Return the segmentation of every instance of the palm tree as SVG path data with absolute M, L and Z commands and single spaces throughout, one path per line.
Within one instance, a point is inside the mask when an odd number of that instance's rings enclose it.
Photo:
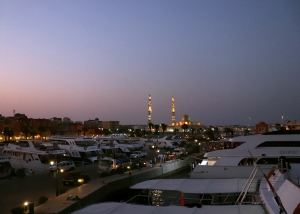
M 202 128 L 198 128 L 197 130 L 198 134 L 200 134 L 204 131 L 203 130 Z
M 112 133 L 111 132 L 109 129 L 103 129 L 103 133 L 104 135 L 108 135 Z
M 84 133 L 84 137 L 87 131 L 88 131 L 88 127 L 87 126 L 83 126 L 82 130 Z
M 152 129 L 154 125 L 153 123 L 149 123 L 148 126 L 150 131 L 150 135 L 152 133 Z
M 7 127 L 5 127 L 3 131 L 3 135 L 5 136 L 5 141 L 7 141 L 7 137 L 9 141 L 10 139 L 10 137 L 14 136 L 14 132 L 11 128 Z
M 247 129 L 245 129 L 244 132 L 244 136 L 248 135 L 249 134 L 249 130 Z
M 145 129 L 142 129 L 141 134 L 143 136 L 145 136 L 147 134 Z
M 134 132 L 136 137 L 140 137 L 140 135 L 141 129 L 135 129 Z
M 57 134 L 57 130 L 54 128 L 53 127 L 50 131 L 51 135 L 56 135 Z
M 163 123 L 161 125 L 163 133 L 164 134 L 167 128 L 167 125 Z
M 194 136 L 195 128 L 192 127 L 191 129 L 192 135 L 193 136 Z
M 77 129 L 77 131 L 78 137 L 82 131 L 83 130 Z
M 184 135 L 185 135 L 187 128 L 188 130 L 188 125 L 187 124 L 183 124 L 181 127 L 184 131 Z
M 159 126 L 160 125 L 154 125 L 155 133 L 158 134 Z
M 46 127 L 45 127 L 41 125 L 41 126 L 38 127 L 38 130 L 40 133 L 41 140 L 42 138 L 42 133 L 45 132 L 46 132 Z
M 30 132 L 30 131 L 27 126 L 23 127 L 22 131 L 24 135 L 25 133 L 25 139 L 27 140 L 28 135 Z
M 226 127 L 224 130 L 224 131 L 226 135 L 227 138 L 229 133 L 230 134 L 232 131 L 231 129 Z
M 176 128 L 174 128 L 174 134 L 176 135 L 179 130 Z
M 211 128 L 209 128 L 206 130 L 206 134 L 209 139 L 210 140 L 214 140 L 214 134 Z
M 31 137 L 34 139 L 35 139 L 35 135 L 37 134 L 37 131 L 33 130 L 29 132 Z
M 10 139 L 10 138 L 14 136 L 14 132 L 13 129 L 10 129 L 9 134 L 8 132 L 9 141 Z

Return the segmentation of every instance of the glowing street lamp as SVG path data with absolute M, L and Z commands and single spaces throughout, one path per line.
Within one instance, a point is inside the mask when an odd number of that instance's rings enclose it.
M 25 203 L 24 201 L 24 213 L 33 214 L 34 214 L 34 203 L 31 201 L 28 202 L 27 200 Z
M 56 176 L 55 174 L 56 178 L 56 196 L 60 195 L 59 194 L 58 179 L 58 173 L 61 172 L 62 174 L 63 170 L 64 169 L 59 169 L 58 166 L 57 156 L 56 159 Z M 55 163 L 54 161 L 51 161 L 50 164 L 51 165 L 53 166 Z

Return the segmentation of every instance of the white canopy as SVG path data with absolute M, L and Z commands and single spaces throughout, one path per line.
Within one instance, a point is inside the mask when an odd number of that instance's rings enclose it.
M 204 205 L 200 208 L 194 207 L 190 208 L 183 206 L 164 206 L 166 207 L 156 206 L 136 205 L 123 203 L 111 202 L 107 202 L 105 203 L 101 203 L 92 205 L 84 208 L 78 211 L 73 212 L 73 214 L 122 214 L 162 214 L 160 213 L 167 214 L 204 214 L 211 213 L 234 214 L 265 214 L 263 207 L 260 205 L 219 205 L 221 206 L 215 205 Z
M 242 157 L 234 157 L 230 156 L 232 157 L 221 157 L 222 159 L 222 161 L 215 161 L 217 162 L 213 165 L 216 166 L 238 166 L 239 162 L 244 158 Z
M 248 179 L 236 178 L 230 179 L 162 179 L 148 180 L 137 184 L 130 187 L 133 189 L 143 189 L 160 190 L 179 191 L 183 193 L 193 193 L 197 194 L 204 193 L 233 193 L 242 191 Z M 255 192 L 256 190 L 258 180 L 254 179 L 251 184 L 247 192 Z

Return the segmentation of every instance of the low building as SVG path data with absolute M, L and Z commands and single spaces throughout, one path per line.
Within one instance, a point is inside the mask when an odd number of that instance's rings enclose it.
M 256 134 L 261 134 L 265 133 L 269 131 L 268 126 L 269 125 L 264 122 L 259 122 L 261 123 L 256 124 L 255 128 L 256 132 Z

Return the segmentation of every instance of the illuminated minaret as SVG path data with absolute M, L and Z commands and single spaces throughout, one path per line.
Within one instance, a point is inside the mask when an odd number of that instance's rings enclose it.
M 148 124 L 151 123 L 152 123 L 152 115 L 151 117 L 152 113 L 152 108 L 151 99 L 151 95 L 149 95 L 148 100 Z
M 172 123 L 175 123 L 175 106 L 174 99 L 172 96 L 172 102 L 171 109 L 172 119 Z

